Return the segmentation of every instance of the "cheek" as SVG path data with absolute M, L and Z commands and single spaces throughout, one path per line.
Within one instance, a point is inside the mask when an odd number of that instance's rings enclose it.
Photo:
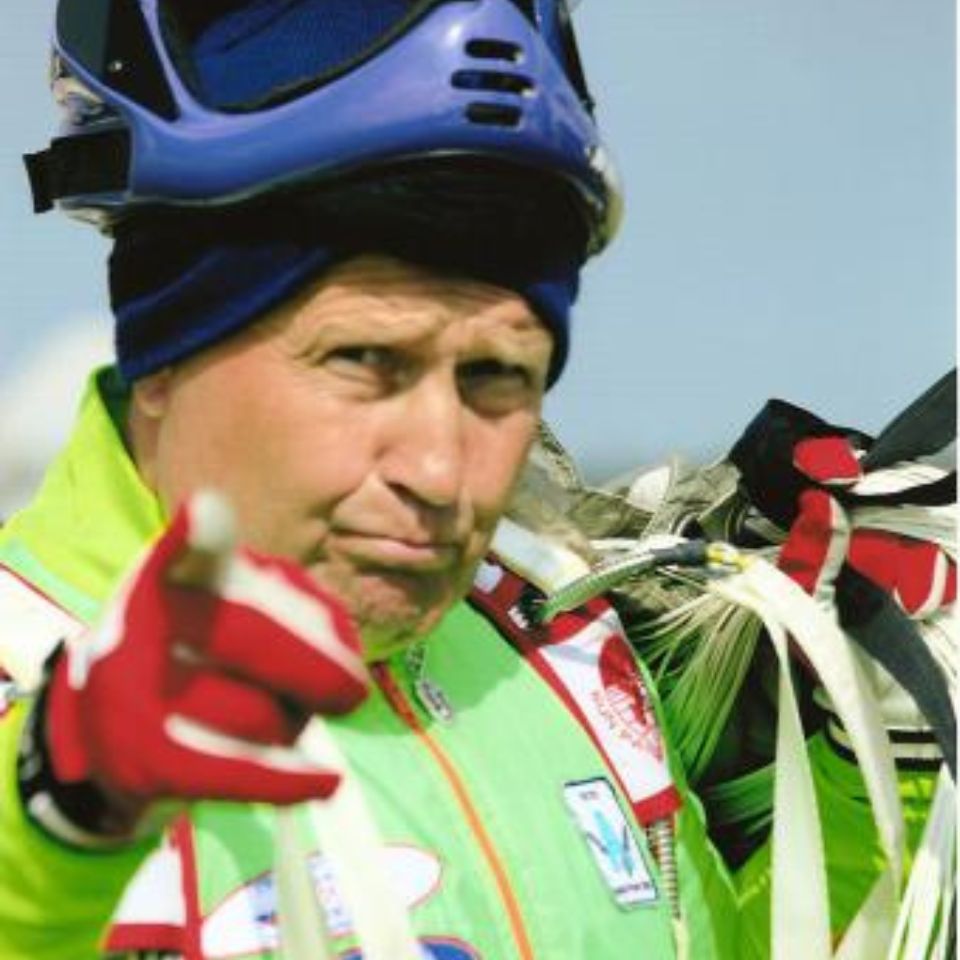
M 342 417 L 317 409 L 317 401 L 289 384 L 269 384 L 260 376 L 258 388 L 236 389 L 236 383 L 253 383 L 236 372 L 232 380 L 185 385 L 164 422 L 160 440 L 159 474 L 171 505 L 201 486 L 213 486 L 226 494 L 237 512 L 242 536 L 252 547 L 290 555 L 298 550 L 299 529 L 309 517 L 321 518 L 327 506 L 350 489 L 363 474 L 359 442 Z
M 498 421 L 479 421 L 468 440 L 467 485 L 474 504 L 485 515 L 496 515 L 491 518 L 496 521 L 508 502 L 534 439 L 538 417 L 533 413 L 522 412 Z
M 356 489 L 365 474 L 361 467 L 360 445 L 343 429 L 319 426 L 316 417 L 296 417 L 288 407 L 282 423 L 271 418 L 260 424 L 262 430 L 252 431 L 248 423 L 241 425 L 247 439 L 231 456 L 237 468 L 235 476 L 225 481 L 236 502 L 241 526 L 250 545 L 265 551 L 303 560 L 310 556 L 322 539 L 336 505 Z
M 234 474 L 228 464 L 231 459 L 231 432 L 221 425 L 217 408 L 210 409 L 202 416 L 193 412 L 189 405 L 178 403 L 172 406 L 159 431 L 157 450 L 157 478 L 161 493 L 167 507 L 171 509 L 199 488 L 211 486 L 227 493 L 226 479 Z
M 237 466 L 247 472 L 233 483 L 243 530 L 251 546 L 304 562 L 315 556 L 319 545 L 325 542 L 328 528 L 340 504 L 354 500 L 372 470 L 369 454 L 370 445 L 362 424 L 338 411 L 331 411 L 314 402 L 302 406 L 286 403 L 282 419 L 271 415 L 262 421 L 259 436 L 255 439 L 244 424 L 248 439 Z M 256 450 L 255 463 L 252 468 L 247 464 L 251 450 Z

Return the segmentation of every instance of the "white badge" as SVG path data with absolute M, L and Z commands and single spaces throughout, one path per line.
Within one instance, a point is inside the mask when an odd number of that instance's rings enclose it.
M 564 784 L 564 796 L 568 807 L 585 838 L 602 876 L 618 905 L 625 908 L 656 902 L 658 896 L 656 886 L 632 829 L 609 782 L 603 777 Z

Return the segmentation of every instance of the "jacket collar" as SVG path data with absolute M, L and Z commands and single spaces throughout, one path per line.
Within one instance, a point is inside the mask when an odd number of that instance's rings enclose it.
M 165 523 L 159 501 L 143 482 L 125 446 L 121 428 L 129 396 L 113 366 L 93 371 L 87 382 L 72 435 L 45 475 L 44 481 L 30 504 L 12 517 L 0 532 L 0 560 L 36 585 L 81 620 L 89 621 L 112 592 L 136 556 L 159 535 Z

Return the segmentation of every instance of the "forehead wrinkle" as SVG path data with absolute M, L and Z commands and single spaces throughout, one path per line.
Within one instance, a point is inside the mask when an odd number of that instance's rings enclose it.
M 376 335 L 378 339 L 387 342 L 425 338 L 442 325 L 440 311 L 432 304 L 418 304 L 412 309 L 400 299 L 384 297 L 375 292 L 360 293 L 354 289 L 342 289 L 330 288 L 321 299 L 307 303 L 297 316 L 297 324 L 306 333 L 351 338 Z
M 308 290 L 287 316 L 289 328 L 295 340 L 320 338 L 338 341 L 369 337 L 382 344 L 425 344 L 440 337 L 448 329 L 455 326 L 461 337 L 469 337 L 491 346 L 511 341 L 521 353 L 525 343 L 533 343 L 545 334 L 545 329 L 521 295 L 493 286 L 449 278 L 415 274 L 397 282 L 383 282 L 383 277 L 367 277 L 371 290 L 357 282 L 357 277 L 331 279 Z
M 328 279 L 340 284 L 368 290 L 372 289 L 388 298 L 390 289 L 400 288 L 400 296 L 423 295 L 435 299 L 439 293 L 447 301 L 471 301 L 478 304 L 498 302 L 511 293 L 501 286 L 466 275 L 442 271 L 420 264 L 403 260 L 388 254 L 366 253 L 333 267 L 326 275 Z M 522 300 L 519 294 L 513 293 L 517 298 Z

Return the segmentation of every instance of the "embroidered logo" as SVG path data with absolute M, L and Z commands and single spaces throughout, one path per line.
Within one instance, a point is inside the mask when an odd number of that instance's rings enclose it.
M 567 806 L 584 837 L 602 877 L 618 905 L 625 908 L 656 902 L 658 895 L 655 883 L 633 831 L 609 782 L 603 777 L 564 784 L 564 795 Z
M 277 893 L 275 877 L 272 871 L 260 875 L 231 893 L 205 918 L 202 929 L 202 943 L 204 956 L 212 960 L 276 949 L 278 945 Z M 408 845 L 389 845 L 384 848 L 385 864 L 404 905 L 410 910 L 430 897 L 439 889 L 442 870 L 440 861 L 433 853 Z M 318 899 L 322 906 L 330 934 L 337 939 L 353 933 L 353 923 L 328 861 L 321 854 L 311 854 L 308 860 Z M 439 954 L 444 959 L 456 960 L 457 954 Z
M 640 680 L 629 650 L 615 639 L 607 639 L 602 647 L 599 658 L 599 670 L 603 690 L 595 690 L 593 695 L 598 710 L 620 737 L 627 740 L 638 749 L 660 761 L 664 759 L 663 743 L 649 696 L 645 686 Z

